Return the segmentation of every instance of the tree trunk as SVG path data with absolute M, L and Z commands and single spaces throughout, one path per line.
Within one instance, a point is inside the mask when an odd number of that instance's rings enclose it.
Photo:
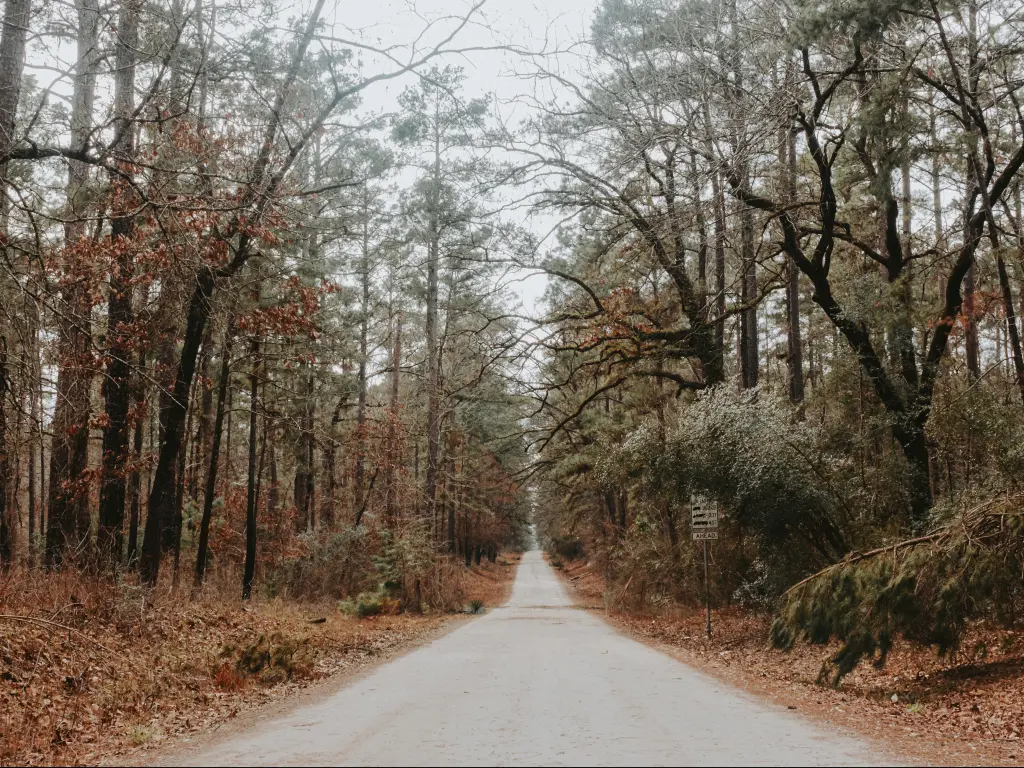
M 725 288 L 726 205 L 724 187 L 720 173 L 716 168 L 711 170 L 714 218 L 714 272 L 715 284 L 714 288 L 715 302 L 715 348 L 719 359 L 724 367 L 724 348 L 725 316 L 727 310 Z M 704 136 L 705 151 L 708 157 L 713 157 L 714 150 L 709 103 L 704 101 L 704 117 L 706 125 Z
M 24 65 L 26 40 L 30 18 L 31 0 L 7 0 L 0 43 L 0 155 L 7 156 L 15 142 L 15 119 L 21 90 Z M 7 172 L 7 162 L 0 164 L 0 188 L 5 198 L 8 185 Z
M 29 568 L 34 567 L 34 556 L 36 536 L 36 514 L 38 498 L 36 494 L 36 436 L 39 430 L 38 400 L 36 387 L 34 382 L 31 386 L 30 402 L 30 418 L 31 422 L 28 446 L 28 532 L 26 559 Z M 0 454 L 5 450 L 5 446 L 0 445 Z M 34 366 L 30 366 L 28 371 L 34 371 Z
M 324 472 L 326 476 L 326 499 L 323 507 L 322 522 L 327 527 L 333 526 L 335 521 L 335 510 L 337 498 L 336 458 L 339 441 L 338 434 L 338 426 L 341 421 L 341 412 L 347 401 L 347 395 L 338 400 L 331 418 L 327 443 L 323 455 Z M 272 471 L 274 470 L 273 457 L 272 453 Z M 357 519 L 354 525 L 360 524 Z
M 91 308 L 90 287 L 85 279 L 69 279 L 61 291 L 61 311 L 58 323 L 58 376 L 56 406 L 51 429 L 50 486 L 46 552 L 46 567 L 60 566 L 69 551 L 77 554 L 88 542 L 90 527 L 87 486 L 84 482 L 87 467 L 92 369 Z M 71 147 L 85 149 L 91 133 L 98 49 L 99 10 L 94 0 L 80 0 L 76 4 L 78 15 L 77 53 L 71 119 Z M 77 266 L 74 262 L 83 256 L 75 251 L 84 242 L 85 188 L 88 181 L 88 165 L 72 160 L 68 162 L 67 213 L 65 224 L 65 256 L 69 263 L 65 274 L 74 276 Z
M 151 586 L 156 584 L 159 572 L 161 530 L 165 520 L 170 518 L 174 503 L 174 469 L 182 444 L 184 424 L 190 390 L 195 371 L 197 356 L 211 308 L 210 301 L 214 288 L 214 273 L 204 268 L 197 277 L 194 291 L 190 300 L 183 346 L 174 385 L 173 396 L 165 414 L 165 429 L 150 493 L 140 566 L 140 572 L 144 583 Z
M 136 409 L 133 440 L 133 456 L 130 482 L 131 500 L 127 552 L 126 560 L 129 567 L 133 568 L 137 565 L 138 551 L 138 534 L 142 497 L 141 476 L 140 467 L 143 450 L 144 430 L 146 415 L 143 410 L 146 396 L 146 356 L 144 351 L 140 354 L 135 397 Z
M 740 263 L 741 301 L 739 354 L 742 386 L 747 389 L 758 385 L 759 364 L 758 331 L 756 308 L 757 296 L 757 280 L 756 276 L 754 214 L 753 209 L 741 201 L 740 215 L 741 243 Z M 729 9 L 730 14 L 735 121 L 734 151 L 740 158 L 738 172 L 744 188 L 749 187 L 749 162 L 745 156 L 747 136 L 746 121 L 746 100 L 744 90 L 743 66 L 736 0 L 730 0 Z
M 298 515 L 295 522 L 297 532 L 313 530 L 315 522 L 314 515 L 314 424 L 315 414 L 313 374 L 311 370 L 304 374 L 304 383 L 305 393 L 299 418 L 300 430 L 296 447 L 296 470 L 294 479 L 293 498 Z M 353 498 L 353 507 L 358 508 L 358 501 Z M 309 366 L 309 363 L 303 363 L 303 369 Z
M 178 587 L 181 546 L 183 531 L 183 509 L 185 485 L 187 444 L 183 444 L 179 450 L 177 467 L 175 479 L 174 505 L 171 529 L 172 533 L 173 571 L 173 587 Z M 188 410 L 185 431 L 186 439 L 192 432 L 192 425 L 195 408 L 191 406 Z
M 128 453 L 128 422 L 131 396 L 130 369 L 133 342 L 131 324 L 133 319 L 131 282 L 134 269 L 133 249 L 129 242 L 133 236 L 134 222 L 129 212 L 137 204 L 129 188 L 116 174 L 110 173 L 113 196 L 111 215 L 111 241 L 118 253 L 111 270 L 108 296 L 107 369 L 103 390 L 107 420 L 103 430 L 103 475 L 100 498 L 97 544 L 99 556 L 109 570 L 120 565 L 123 545 Z M 134 107 L 135 53 L 138 46 L 139 0 L 124 0 L 119 12 L 115 58 L 114 129 L 116 139 L 113 149 L 121 166 L 121 173 L 129 172 L 135 157 L 132 120 Z
M 973 259 L 963 282 L 963 304 L 962 309 L 965 332 L 965 342 L 966 362 L 969 381 L 977 381 L 981 376 L 980 348 L 977 324 L 976 289 L 975 267 Z M 969 161 L 966 187 L 964 192 L 966 200 L 970 197 L 972 188 L 977 184 L 971 177 L 970 170 L 971 165 Z M 965 239 L 971 236 L 966 230 L 964 234 Z
M 171 287 L 169 279 L 165 284 L 160 299 L 161 306 L 158 311 L 162 318 L 162 328 L 160 333 L 156 356 L 156 364 L 154 373 L 157 379 L 159 391 L 157 411 L 158 433 L 158 444 L 162 446 L 167 444 L 166 424 L 174 404 L 175 364 L 174 356 L 177 319 L 175 303 L 176 289 Z M 160 554 L 165 554 L 174 548 L 174 516 L 170 512 L 163 518 L 160 533 Z M 177 498 L 178 457 L 176 453 L 171 471 L 173 490 L 172 511 Z M 184 434 L 181 439 L 181 446 L 184 446 Z
M 7 508 L 8 490 L 8 479 L 10 475 L 9 449 L 7 445 L 6 403 L 9 379 L 7 370 L 8 348 L 6 336 L 0 335 L 0 568 L 7 568 L 13 561 L 13 527 L 9 518 L 9 512 Z
M 0 43 L 0 154 L 6 156 L 13 147 L 15 140 L 15 123 L 25 58 L 25 45 L 30 17 L 30 0 L 7 0 Z M 0 565 L 11 562 L 12 552 L 11 530 L 6 506 L 9 465 L 4 404 L 8 387 L 7 368 L 8 341 L 5 335 L 0 334 Z M 3 221 L 6 225 L 8 175 L 8 163 L 0 163 L 0 197 L 3 207 Z M 30 500 L 30 559 L 32 538 L 32 507 L 34 502 Z M 0 232 L 6 245 L 6 231 Z M 30 494 L 32 480 L 30 476 Z
M 362 235 L 360 269 L 360 284 L 361 290 L 359 340 L 359 361 L 357 379 L 358 394 L 357 405 L 355 488 L 355 499 L 357 507 L 361 507 L 363 503 L 366 442 L 367 377 L 369 320 L 370 310 L 370 274 L 368 229 L 370 213 L 367 187 L 363 184 L 362 195 Z
M 257 515 L 256 472 L 258 413 L 257 404 L 260 360 L 258 340 L 254 339 L 251 344 L 252 366 L 250 377 L 250 410 L 246 526 L 246 545 L 243 580 L 242 599 L 247 601 L 251 596 L 255 573 L 257 538 Z
M 695 343 L 701 363 L 701 372 L 705 384 L 710 385 L 717 384 L 724 380 L 724 361 L 721 350 L 717 342 L 717 328 L 721 326 L 716 320 L 708 295 L 708 278 L 707 274 L 709 249 L 708 228 L 701 195 L 702 182 L 699 178 L 699 170 L 695 151 L 691 155 L 691 165 L 690 170 L 693 176 L 693 193 L 696 212 L 698 235 L 698 250 L 697 315 L 699 325 L 695 329 Z M 670 212 L 673 222 L 678 216 L 674 213 L 674 191 L 675 183 L 674 172 L 667 172 L 669 184 L 673 191 L 669 204 Z M 685 259 L 685 250 L 682 239 L 674 223 L 673 228 L 677 252 Z
M 791 260 L 787 260 L 787 282 L 786 286 L 788 392 L 791 403 L 802 404 L 805 396 L 805 386 L 803 370 L 803 356 L 800 321 L 800 271 Z M 786 196 L 787 204 L 791 205 L 795 203 L 797 191 L 797 151 L 796 132 L 791 120 L 784 130 L 784 147 L 780 148 L 780 159 L 785 154 Z M 787 85 L 792 88 L 796 86 L 795 66 L 791 58 L 787 66 Z
M 447 551 L 451 554 L 454 554 L 456 521 L 455 519 L 456 511 L 455 496 L 457 492 L 455 488 L 455 459 L 451 458 L 448 463 L 449 475 L 449 490 L 447 503 L 448 509 L 447 521 L 446 542 Z
M 223 344 L 221 365 L 218 383 L 216 408 L 212 433 L 212 442 L 209 454 L 209 463 L 207 473 L 203 508 L 200 525 L 194 583 L 195 589 L 201 587 L 204 579 L 208 556 L 209 534 L 216 491 L 216 484 L 219 454 L 222 439 L 226 399 L 230 375 L 231 322 L 229 320 Z M 276 482 L 276 478 L 272 469 L 272 482 Z
M 267 504 L 267 515 L 270 520 L 276 520 L 278 512 L 279 500 L 279 481 L 276 457 L 277 454 L 275 446 L 272 441 L 270 448 L 270 454 L 269 477 L 270 483 L 268 491 Z
M 306 390 L 307 398 L 304 436 L 305 440 L 305 448 L 304 459 L 307 470 L 305 477 L 306 487 L 305 492 L 306 506 L 306 518 L 308 522 L 308 528 L 311 532 L 316 529 L 316 523 L 315 476 L 314 472 L 315 464 L 315 423 L 316 407 L 314 373 L 311 367 L 308 373 Z
M 398 490 L 397 485 L 397 469 L 401 461 L 398 442 L 398 424 L 400 401 L 400 376 L 401 356 L 402 312 L 397 312 L 393 328 L 393 338 L 391 388 L 389 408 L 387 456 L 386 461 L 387 473 L 386 477 L 385 506 L 386 523 L 389 527 L 393 525 L 397 517 L 396 511 Z
M 426 300 L 425 335 L 427 394 L 427 463 L 425 481 L 426 516 L 436 534 L 438 530 L 436 515 L 436 489 L 439 466 L 440 440 L 440 405 L 437 325 L 438 319 L 438 273 L 440 253 L 440 237 L 438 232 L 440 169 L 440 139 L 439 128 L 435 120 L 435 152 L 430 207 Z
M 199 370 L 199 379 L 200 385 L 198 426 L 192 446 L 189 463 L 188 484 L 188 495 L 193 508 L 197 507 L 199 496 L 200 475 L 206 465 L 210 446 L 214 403 L 214 391 L 206 384 L 209 380 L 209 368 L 212 350 L 212 323 L 209 328 L 200 353 Z
M 1006 315 L 1006 343 L 1009 348 L 1016 383 L 1024 399 L 1024 356 L 1022 352 L 1020 336 L 1016 320 L 1017 316 L 1015 300 L 1010 279 L 1001 247 L 995 247 L 996 266 Z M 1014 191 L 1016 214 L 1013 223 L 1015 229 L 1014 234 L 1018 250 L 1018 256 L 1024 266 L 1024 245 L 1021 240 L 1020 199 L 1019 185 L 1016 185 Z M 1011 124 L 1011 134 L 1012 144 L 1016 144 L 1017 138 L 1016 126 Z M 998 242 L 992 230 L 993 241 Z

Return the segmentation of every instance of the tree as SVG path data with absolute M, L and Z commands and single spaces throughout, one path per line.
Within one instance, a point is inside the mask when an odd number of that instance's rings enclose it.
M 67 205 L 64 215 L 64 240 L 58 330 L 58 364 L 57 399 L 52 426 L 53 440 L 50 457 L 50 487 L 45 561 L 49 567 L 58 566 L 67 555 L 78 556 L 87 544 L 90 528 L 85 481 L 91 408 L 90 397 L 93 370 L 91 316 L 93 303 L 88 258 L 91 236 L 86 232 L 85 221 L 90 212 L 87 204 L 90 166 L 81 160 L 73 159 L 68 162 Z M 85 153 L 92 132 L 100 20 L 98 6 L 91 0 L 82 0 L 76 4 L 78 20 L 77 50 L 70 122 L 70 150 L 72 154 Z
M 134 267 L 133 219 L 130 211 L 138 205 L 127 178 L 123 184 L 119 174 L 112 172 L 110 180 L 114 195 L 114 209 L 111 219 L 112 264 L 108 293 L 108 360 L 103 389 L 107 422 L 103 434 L 103 479 L 100 501 L 98 536 L 99 551 L 110 566 L 119 565 L 122 555 L 129 451 L 128 436 L 131 393 L 131 377 L 133 300 L 132 279 Z M 139 40 L 138 24 L 140 8 L 136 0 L 125 0 L 120 9 L 117 27 L 114 123 L 116 137 L 113 147 L 123 173 L 130 174 L 135 163 L 132 119 L 135 83 L 135 53 Z
M 481 131 L 485 107 L 483 100 L 466 102 L 457 94 L 465 75 L 458 68 L 434 68 L 420 82 L 419 87 L 403 92 L 400 103 L 406 113 L 392 132 L 399 143 L 417 147 L 425 156 L 424 173 L 418 185 L 418 199 L 412 203 L 420 219 L 415 235 L 426 251 L 424 339 L 425 387 L 427 398 L 427 459 L 424 491 L 427 518 L 440 530 L 437 508 L 438 481 L 441 463 L 442 426 L 441 421 L 441 348 L 438 336 L 439 314 L 438 296 L 440 267 L 445 250 L 458 240 L 467 220 L 459 185 L 466 179 L 467 167 L 456 155 L 471 143 L 473 134 Z

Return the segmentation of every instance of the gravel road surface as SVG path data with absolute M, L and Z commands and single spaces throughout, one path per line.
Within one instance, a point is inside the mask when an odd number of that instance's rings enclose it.
M 717 681 L 620 634 L 591 612 L 575 608 L 550 566 L 536 550 L 523 557 L 509 603 L 388 664 L 337 693 L 274 721 L 233 735 L 196 753 L 179 755 L 180 764 L 205 765 L 853 765 L 890 763 L 892 758 L 871 743 L 835 732 Z

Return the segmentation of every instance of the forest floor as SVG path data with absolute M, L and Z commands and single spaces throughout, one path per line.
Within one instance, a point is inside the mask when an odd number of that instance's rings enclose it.
M 20 573 L 0 578 L 0 765 L 134 763 L 146 761 L 145 754 L 183 736 L 222 725 L 245 711 L 282 699 L 327 678 L 346 677 L 450 630 L 466 618 L 466 614 L 382 615 L 358 619 L 338 613 L 336 601 L 300 603 L 256 598 L 248 605 L 210 594 L 192 602 L 185 593 L 156 594 L 144 609 L 142 590 L 93 584 L 74 574 Z M 480 600 L 486 608 L 502 604 L 510 594 L 519 555 L 503 554 L 495 564 L 484 563 L 464 572 L 462 588 L 466 602 Z
M 914 763 L 937 765 L 1024 765 L 1024 633 L 975 626 L 963 647 L 972 651 L 972 659 L 962 654 L 953 660 L 937 658 L 934 650 L 900 641 L 893 649 L 884 669 L 865 662 L 844 678 L 838 689 L 816 683 L 823 659 L 834 649 L 800 644 L 788 653 L 772 649 L 768 641 L 769 618 L 734 609 L 712 612 L 713 638 L 706 638 L 704 611 L 693 609 L 656 615 L 641 615 L 615 610 L 608 613 L 608 620 L 622 631 L 698 669 L 787 708 L 882 741 Z M 579 605 L 601 611 L 605 609 L 605 584 L 601 576 L 581 561 L 565 565 L 561 571 Z

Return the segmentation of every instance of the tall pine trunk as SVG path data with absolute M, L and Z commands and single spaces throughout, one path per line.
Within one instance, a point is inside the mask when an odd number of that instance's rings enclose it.
M 398 423 L 400 403 L 400 372 L 402 348 L 401 340 L 402 330 L 402 313 L 398 312 L 395 316 L 393 328 L 393 344 L 391 364 L 392 369 L 387 440 L 385 506 L 386 525 L 393 526 L 397 518 L 397 472 L 401 459 L 398 442 Z
M 108 297 L 108 361 L 103 390 L 107 418 L 103 433 L 103 478 L 101 487 L 97 544 L 100 557 L 110 569 L 119 565 L 122 553 L 127 479 L 126 466 L 129 454 L 128 430 L 131 390 L 130 386 L 132 346 L 132 279 L 134 264 L 131 241 L 135 222 L 129 212 L 136 206 L 135 196 L 116 174 L 110 173 L 113 196 L 111 215 L 111 240 L 117 254 L 111 270 Z M 138 44 L 139 0 L 123 0 L 119 13 L 115 59 L 114 131 L 116 137 L 114 151 L 124 173 L 135 161 L 132 118 L 134 107 L 135 53 Z
M 258 390 L 260 361 L 259 340 L 254 338 L 251 345 L 252 366 L 250 376 L 250 397 L 248 463 L 246 521 L 246 543 L 242 589 L 242 600 L 250 600 L 255 574 L 257 539 L 257 489 L 256 480 L 257 470 Z
M 14 145 L 16 114 L 21 88 L 25 56 L 25 46 L 30 17 L 30 0 L 7 0 L 0 43 L 0 154 L 6 156 Z M 12 553 L 11 528 L 8 511 L 6 507 L 9 454 L 4 407 L 8 385 L 7 370 L 8 338 L 0 332 L 0 564 L 10 562 Z M 3 207 L 0 216 L 6 230 L 7 209 L 8 163 L 2 162 L 0 168 L 0 202 Z M 2 231 L 3 239 L 6 248 L 7 232 Z M 30 558 L 31 554 L 31 534 L 30 530 Z
M 433 175 L 431 190 L 427 270 L 425 331 L 427 393 L 427 462 L 425 481 L 426 515 L 436 536 L 439 531 L 438 521 L 436 517 L 437 487 L 440 453 L 440 406 L 438 336 L 437 332 L 438 314 L 438 274 L 440 254 L 440 240 L 438 219 L 440 202 L 440 130 L 435 119 L 435 145 Z
M 7 368 L 8 354 L 8 345 L 6 337 L 0 333 L 0 568 L 5 568 L 13 562 L 13 527 L 7 507 L 8 491 L 8 481 L 10 474 L 9 450 L 7 443 L 6 405 L 8 386 L 8 372 Z
M 360 315 L 359 338 L 359 361 L 357 379 L 357 406 L 355 486 L 355 502 L 357 510 L 363 506 L 366 445 L 367 441 L 366 428 L 368 346 L 370 304 L 370 272 L 368 230 L 370 213 L 369 206 L 369 193 L 367 187 L 363 184 L 362 195 L 362 233 L 360 271 Z
M 134 569 L 138 561 L 138 536 L 142 499 L 141 464 L 144 441 L 144 428 L 146 420 L 146 412 L 144 408 L 146 400 L 146 352 L 140 352 L 135 393 L 135 420 L 133 433 L 132 468 L 130 479 L 130 506 L 126 560 L 128 567 Z
M 226 394 L 229 386 L 230 370 L 230 357 L 231 323 L 229 319 L 223 345 L 221 365 L 218 382 L 216 406 L 205 489 L 204 500 L 199 533 L 194 583 L 196 588 L 201 587 L 204 580 L 208 557 L 209 534 L 216 491 L 217 471 L 225 414 Z M 276 481 L 276 477 L 272 477 L 272 481 Z
M 92 373 L 91 302 L 88 280 L 79 271 L 79 261 L 88 260 L 78 250 L 87 247 L 84 221 L 88 165 L 71 159 L 68 164 L 66 221 L 64 226 L 66 270 L 60 296 L 58 326 L 58 374 L 55 410 L 51 428 L 50 485 L 46 551 L 46 567 L 58 567 L 69 554 L 80 554 L 88 543 L 90 528 L 86 474 L 87 467 Z M 71 146 L 77 150 L 85 150 L 92 131 L 96 70 L 98 59 L 99 12 L 95 0 L 80 0 L 76 4 L 78 16 L 77 54 L 71 112 Z
M 744 388 L 752 388 L 758 386 L 759 368 L 759 343 L 756 307 L 757 299 L 757 284 L 754 215 L 753 209 L 745 203 L 740 203 L 740 228 L 741 240 L 740 265 L 741 301 L 739 355 L 741 374 L 741 383 Z M 746 100 L 744 86 L 743 66 L 736 0 L 730 0 L 729 10 L 730 14 L 734 104 L 734 153 L 739 156 L 739 177 L 744 188 L 749 187 L 750 172 L 749 161 L 746 156 L 747 130 Z
M 714 257 L 715 349 L 719 359 L 724 367 L 725 351 L 724 346 L 725 318 L 727 309 L 725 283 L 726 206 L 724 184 L 718 168 L 711 168 L 714 221 Z M 705 130 L 704 135 L 704 149 L 709 158 L 715 156 L 709 103 L 705 100 L 704 107 Z
M 803 369 L 803 353 L 801 333 L 800 290 L 800 271 L 791 260 L 787 260 L 786 291 L 788 392 L 790 401 L 795 404 L 802 404 L 805 396 L 805 385 Z M 784 164 L 785 184 L 785 193 L 787 204 L 795 204 L 797 192 L 797 134 L 791 119 L 785 127 L 780 148 L 780 163 Z M 795 65 L 791 58 L 787 65 L 787 73 L 786 77 L 787 89 L 796 87 Z

